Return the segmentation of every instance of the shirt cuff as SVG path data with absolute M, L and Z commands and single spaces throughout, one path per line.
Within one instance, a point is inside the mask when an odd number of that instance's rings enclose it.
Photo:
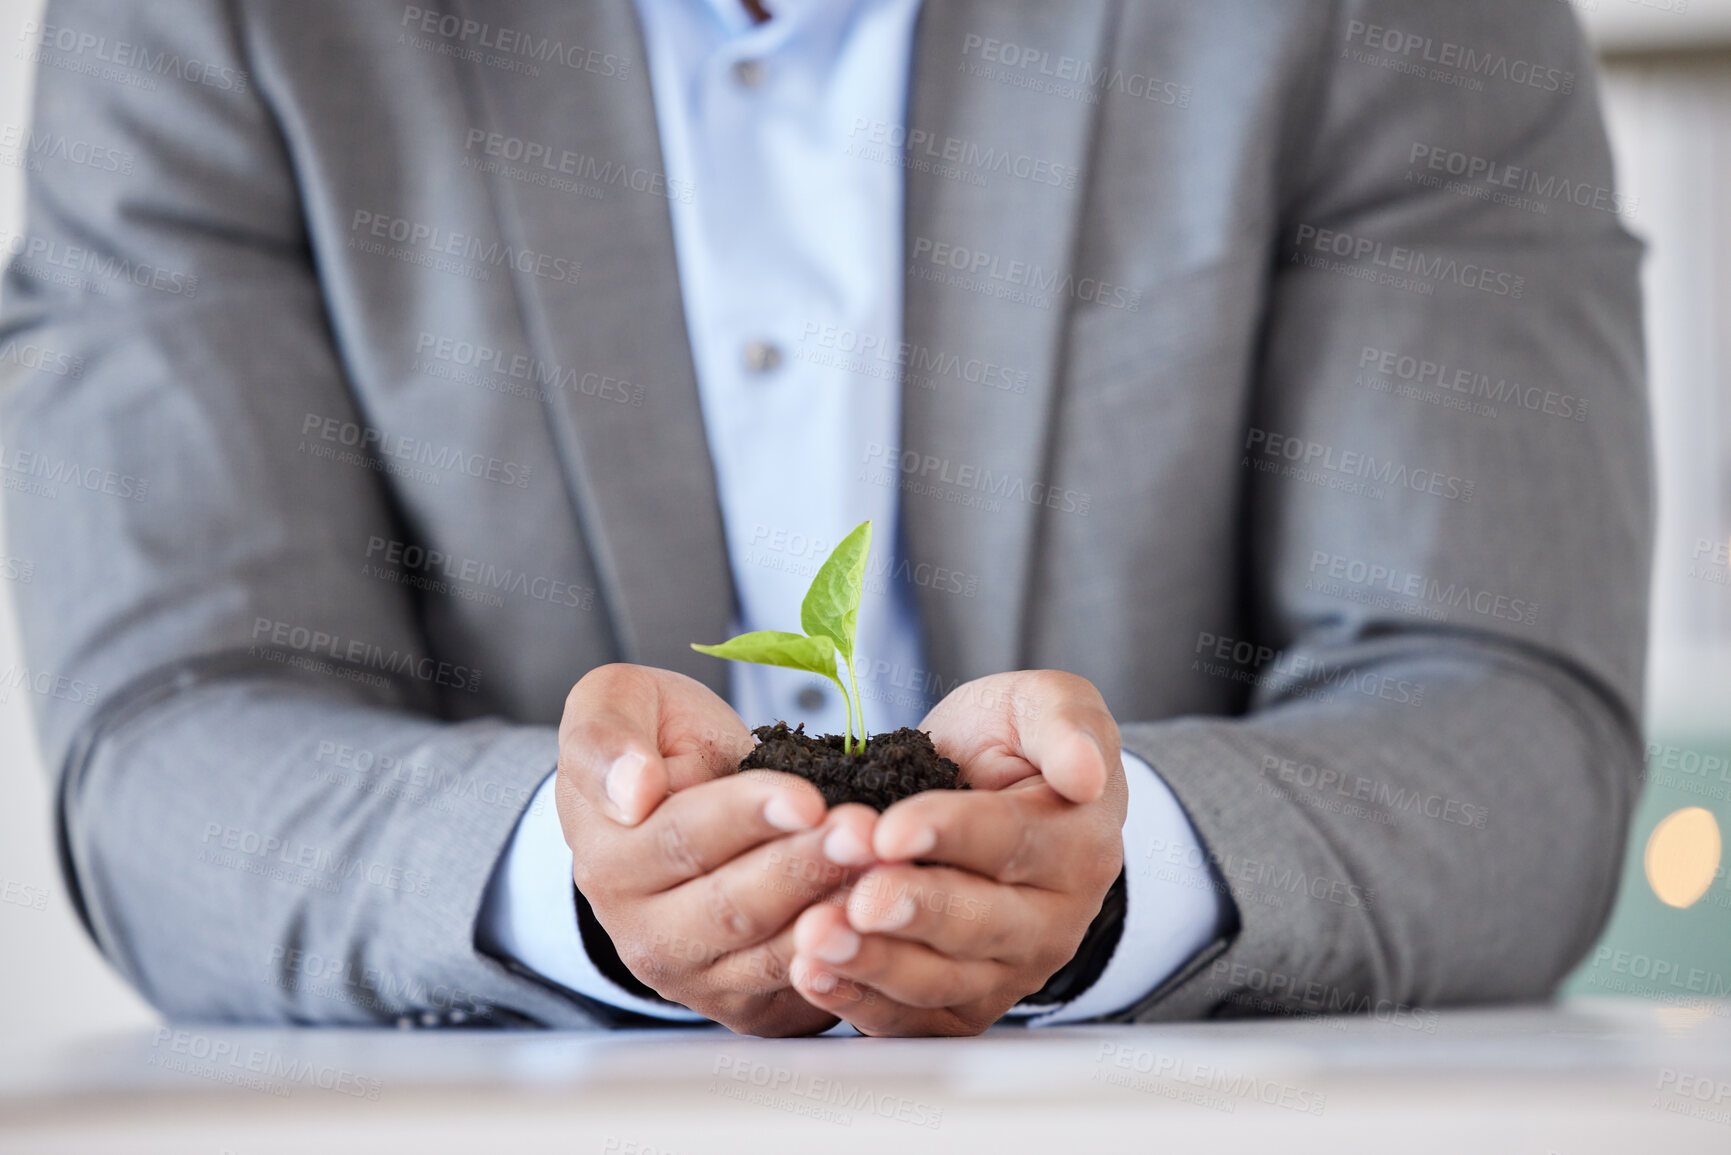
M 1127 905 L 1122 932 L 1111 958 L 1095 983 L 1075 998 L 1054 1008 L 1039 1007 L 1027 1025 L 1045 1027 L 1106 1016 L 1135 1004 L 1214 939 L 1224 912 L 1200 839 L 1173 792 L 1146 761 L 1126 750 L 1122 756 L 1128 783 L 1128 812 L 1123 829 Z M 1155 848 L 1166 848 L 1165 863 L 1158 872 L 1150 870 Z
M 488 953 L 510 958 L 544 978 L 587 997 L 624 1010 L 671 1021 L 708 1022 L 704 1016 L 675 1004 L 651 1001 L 625 991 L 601 972 L 582 945 L 573 895 L 573 858 L 559 822 L 553 794 L 556 772 L 545 778 L 518 824 L 483 898 L 477 929 L 478 942 Z

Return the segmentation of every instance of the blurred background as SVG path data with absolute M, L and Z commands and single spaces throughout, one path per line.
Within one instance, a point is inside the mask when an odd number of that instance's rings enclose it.
M 1707 996 L 1731 1000 L 1731 885 L 1721 853 L 1721 831 L 1731 826 L 1731 273 L 1731 0 L 1546 0 L 1573 6 L 1601 54 L 1608 113 L 1627 225 L 1649 244 L 1646 268 L 1648 359 L 1655 414 L 1660 510 L 1649 672 L 1647 786 L 1625 849 L 1622 887 L 1610 925 L 1565 988 L 1573 994 L 1656 998 L 1686 1004 Z M 27 559 L 0 560 L 0 840 L 0 1012 L 9 1042 L 19 1048 L 155 1023 L 155 1015 L 108 968 L 76 922 L 54 863 L 48 778 L 35 749 L 10 590 L 35 578 Z M 20 30 L 39 15 L 40 0 L 0 0 L 0 243 L 22 231 L 23 150 L 33 79 Z

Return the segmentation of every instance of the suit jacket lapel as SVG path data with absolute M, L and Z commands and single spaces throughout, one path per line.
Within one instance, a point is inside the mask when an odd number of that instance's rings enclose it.
M 1106 44 L 1111 0 L 1013 0 L 931 0 L 920 17 L 907 126 L 934 141 L 958 140 L 964 148 L 1006 150 L 1076 172 L 1070 189 L 994 170 L 983 183 L 953 178 L 953 169 L 910 165 L 907 178 L 904 340 L 912 350 L 984 357 L 1027 376 L 1027 390 L 1017 395 L 937 374 L 935 389 L 906 382 L 902 398 L 903 465 L 919 454 L 918 471 L 902 470 L 924 487 L 902 493 L 902 519 L 910 560 L 980 575 L 977 597 L 964 599 L 934 585 L 916 587 L 929 666 L 947 679 L 965 679 L 1022 666 L 1031 562 L 1038 546 L 1045 490 L 1055 388 L 1063 360 L 1062 331 L 1079 293 L 1071 273 L 1100 90 L 1066 74 L 1080 62 L 1098 68 L 1110 59 Z M 997 508 L 945 498 L 948 488 Z M 994 294 L 1023 291 L 1035 304 Z
M 575 283 L 559 283 L 517 268 L 512 275 L 529 334 L 539 356 L 561 367 L 567 387 L 549 390 L 548 414 L 623 659 L 686 672 L 725 693 L 726 665 L 693 653 L 687 643 L 725 637 L 733 606 L 730 570 L 683 311 L 668 203 L 654 186 L 641 192 L 604 174 L 664 174 L 643 40 L 631 0 L 551 4 L 541 0 L 453 0 L 466 17 L 495 27 L 530 31 L 563 44 L 613 54 L 628 61 L 623 76 L 603 62 L 593 72 L 544 63 L 538 76 L 473 63 L 462 69 L 478 125 L 577 156 L 599 199 L 494 173 L 491 178 L 506 242 L 539 253 L 576 256 L 582 266 Z M 641 404 L 613 400 L 641 390 Z

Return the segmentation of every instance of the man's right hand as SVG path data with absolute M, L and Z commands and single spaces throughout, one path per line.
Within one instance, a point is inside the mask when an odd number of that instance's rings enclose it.
M 792 922 L 809 905 L 830 896 L 874 861 L 870 850 L 876 815 L 865 806 L 847 805 L 827 812 L 819 790 L 799 777 L 767 771 L 736 772 L 737 764 L 753 746 L 752 734 L 733 710 L 707 687 L 683 674 L 647 667 L 613 663 L 590 671 L 569 694 L 560 729 L 560 755 L 555 795 L 564 835 L 572 850 L 574 879 L 631 972 L 658 994 L 739 1032 L 760 1035 L 800 1035 L 824 1030 L 838 1019 L 812 1006 L 788 984 L 788 966 L 794 954 Z

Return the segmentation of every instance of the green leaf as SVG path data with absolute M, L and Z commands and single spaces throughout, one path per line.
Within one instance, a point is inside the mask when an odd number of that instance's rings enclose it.
M 869 520 L 860 524 L 839 543 L 819 569 L 801 607 L 801 625 L 807 634 L 832 638 L 836 648 L 851 669 L 854 650 L 859 606 L 871 536 L 871 524 Z
M 718 645 L 691 644 L 694 651 L 722 658 L 787 668 L 820 674 L 838 683 L 835 644 L 829 636 L 810 637 L 779 631 L 756 631 L 740 635 Z

